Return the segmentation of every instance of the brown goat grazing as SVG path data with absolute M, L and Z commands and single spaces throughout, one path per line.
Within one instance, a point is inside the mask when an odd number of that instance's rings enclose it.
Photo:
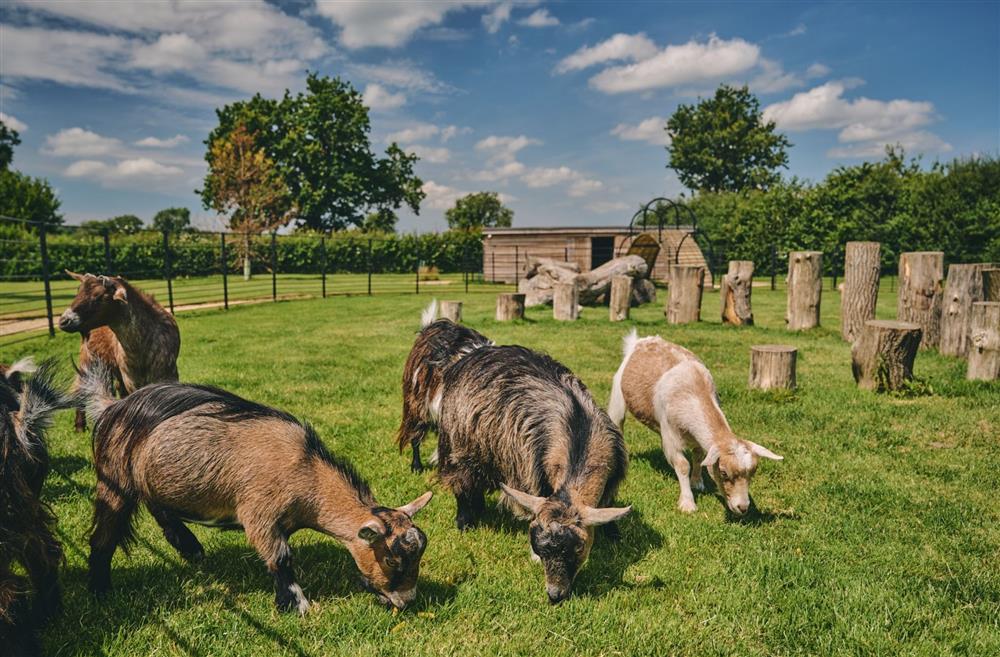
M 418 472 L 423 470 L 420 454 L 420 445 L 428 430 L 436 427 L 442 376 L 444 370 L 475 349 L 493 344 L 490 340 L 476 331 L 446 319 L 435 320 L 437 301 L 433 300 L 422 315 L 421 330 L 410 352 L 405 365 L 402 381 L 403 406 L 401 423 L 397 435 L 397 442 L 401 452 L 408 445 L 412 446 L 411 471 Z M 432 465 L 436 460 L 436 453 L 431 459 Z
M 588 556 L 593 540 L 593 526 L 606 525 L 608 536 L 617 537 L 616 521 L 628 514 L 632 507 L 610 508 L 627 468 L 627 452 L 619 430 L 596 404 L 584 385 L 566 368 L 549 357 L 518 346 L 480 347 L 444 371 L 439 424 L 439 477 L 457 498 L 456 524 L 460 530 L 474 525 L 484 510 L 484 492 L 502 487 L 506 501 L 518 514 L 531 519 L 529 530 L 532 557 L 544 565 L 547 594 L 552 604 L 569 596 L 574 578 Z
M 79 356 L 81 370 L 85 370 L 95 361 L 103 363 L 113 374 L 120 395 L 124 396 L 149 383 L 178 380 L 177 362 L 180 346 L 180 335 L 174 317 L 150 296 L 118 277 L 78 274 L 67 270 L 66 273 L 80 283 L 76 296 L 60 317 L 59 326 L 62 331 L 80 333 L 82 338 Z M 76 430 L 85 430 L 85 418 L 81 409 L 76 415 Z
M 401 609 L 415 597 L 420 560 L 426 546 L 426 537 L 411 519 L 431 498 L 430 491 L 396 510 L 378 505 L 365 481 L 347 464 L 328 453 L 312 428 L 284 412 L 245 400 L 218 388 L 173 383 L 151 384 L 118 401 L 112 399 L 106 374 L 98 367 L 83 374 L 80 391 L 88 398 L 88 414 L 94 422 L 94 456 L 98 481 L 91 538 L 90 587 L 98 595 L 110 590 L 110 561 L 118 545 L 127 548 L 132 538 L 132 517 L 142 502 L 162 528 L 167 541 L 190 561 L 203 555 L 203 548 L 184 522 L 242 529 L 273 575 L 278 609 L 305 612 L 310 606 L 293 574 L 288 537 L 297 530 L 307 528 L 335 537 L 346 546 L 362 574 L 363 586 L 385 603 Z
M 761 445 L 737 437 L 731 429 L 721 409 L 712 376 L 703 363 L 691 352 L 658 336 L 639 338 L 634 330 L 624 339 L 624 358 L 614 378 L 608 412 L 612 420 L 621 427 L 627 409 L 641 422 L 661 435 L 664 455 L 676 473 L 680 488 L 678 508 L 688 514 L 697 510 L 691 486 L 703 491 L 702 466 L 708 468 L 731 513 L 742 517 L 750 508 L 749 483 L 756 470 L 759 458 L 783 459 Z M 683 452 L 689 446 L 693 455 L 693 468 Z
M 54 411 L 71 404 L 53 385 L 54 361 L 45 361 L 30 378 L 21 378 L 21 374 L 35 369 L 28 366 L 29 361 L 22 361 L 9 368 L 0 366 L 0 455 L 0 643 L 13 655 L 40 655 L 36 631 L 62 607 L 57 568 L 62 560 L 61 547 L 53 532 L 56 521 L 49 507 L 41 500 L 40 493 L 49 468 L 49 458 L 43 434 Z M 12 570 L 13 563 L 20 563 L 27 575 L 35 595 L 32 603 L 25 594 L 30 586 Z

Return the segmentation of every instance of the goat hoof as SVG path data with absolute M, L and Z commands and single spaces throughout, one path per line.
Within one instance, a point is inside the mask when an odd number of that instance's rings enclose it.
M 413 463 L 410 468 L 412 473 L 418 474 L 423 472 L 424 468 L 422 464 L 414 463 Z
M 687 514 L 694 513 L 697 509 L 695 502 L 690 500 L 683 500 L 678 503 L 678 509 L 682 512 Z
M 463 517 L 458 517 L 456 520 L 456 526 L 458 530 L 463 532 L 467 530 L 472 529 L 477 525 L 475 520 Z
M 197 564 L 203 561 L 205 557 L 205 553 L 203 549 L 199 549 L 194 551 L 182 554 L 182 558 L 188 562 L 193 564 Z

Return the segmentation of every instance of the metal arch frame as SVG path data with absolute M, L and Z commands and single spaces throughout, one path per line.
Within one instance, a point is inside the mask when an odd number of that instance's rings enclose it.
M 662 245 L 662 229 L 670 223 L 664 221 L 664 215 L 673 210 L 674 229 L 680 229 L 682 216 L 685 212 L 692 230 L 686 232 L 679 242 L 673 256 L 673 260 L 676 265 L 679 261 L 679 253 L 684 242 L 689 236 L 697 243 L 700 236 L 707 250 L 709 271 L 714 284 L 714 273 L 715 255 L 711 240 L 705 232 L 699 229 L 696 215 L 693 210 L 687 205 L 666 197 L 656 197 L 643 205 L 632 217 L 629 224 L 628 239 L 623 241 L 619 246 L 619 256 L 626 244 L 631 244 L 636 234 L 640 232 L 640 228 L 649 229 L 646 219 L 650 210 L 659 204 L 665 204 L 667 208 L 667 213 L 657 213 L 657 242 Z M 636 220 L 642 216 L 641 227 L 636 227 Z

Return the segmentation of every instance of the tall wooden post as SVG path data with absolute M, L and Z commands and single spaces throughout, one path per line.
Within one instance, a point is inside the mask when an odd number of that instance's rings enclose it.
M 521 293 L 507 293 L 498 295 L 496 309 L 496 321 L 508 321 L 524 318 L 525 300 L 526 295 Z
M 941 354 L 963 358 L 968 354 L 971 311 L 973 302 L 984 301 L 982 270 L 991 265 L 983 263 L 975 264 L 953 264 L 948 267 L 947 281 L 945 286 L 941 320 L 939 348 Z
M 944 253 L 939 251 L 932 252 L 908 252 L 900 254 L 897 317 L 899 321 L 916 323 L 922 330 L 921 349 L 939 346 L 942 302 L 942 288 Z
M 574 283 L 556 283 L 553 288 L 553 313 L 554 319 L 561 321 L 572 321 L 578 319 L 579 315 L 578 293 L 578 289 Z
M 665 311 L 667 322 L 673 324 L 680 324 L 700 321 L 700 309 L 702 300 L 704 277 L 704 267 L 684 265 L 671 265 L 669 282 L 668 299 Z
M 851 241 L 846 244 L 845 255 L 845 270 L 841 302 L 842 336 L 844 340 L 853 343 L 860 334 L 866 321 L 874 319 L 878 294 L 880 271 L 880 242 Z
M 898 390 L 911 380 L 913 364 L 921 339 L 922 328 L 914 323 L 897 321 L 869 320 L 865 325 L 859 337 L 852 347 L 852 372 L 859 387 L 880 392 Z
M 609 299 L 609 317 L 612 322 L 627 320 L 629 318 L 632 293 L 632 286 L 633 282 L 632 277 L 625 275 L 614 275 L 611 280 Z
M 972 304 L 970 335 L 967 378 L 971 380 L 995 380 L 1000 379 L 1000 302 L 977 302 Z
M 753 316 L 751 302 L 754 261 L 728 261 L 728 273 L 722 277 L 720 287 L 721 309 L 722 322 L 734 325 L 753 325 Z
M 794 331 L 810 329 L 820 325 L 820 307 L 822 288 L 822 253 L 817 251 L 797 251 L 789 253 L 789 259 L 786 320 L 787 328 Z

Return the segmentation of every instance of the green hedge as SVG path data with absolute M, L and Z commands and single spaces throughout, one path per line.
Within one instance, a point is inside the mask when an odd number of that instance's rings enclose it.
M 482 259 L 482 243 L 479 234 L 448 232 L 417 235 L 384 235 L 372 236 L 356 233 L 335 234 L 325 239 L 326 267 L 328 272 L 368 272 L 369 264 L 373 273 L 407 273 L 415 271 L 418 264 L 435 266 L 443 272 L 480 271 Z M 164 270 L 163 238 L 161 233 L 144 232 L 128 236 L 119 235 L 110 237 L 112 272 L 137 278 L 161 276 Z M 185 233 L 171 236 L 169 246 L 172 272 L 175 277 L 207 275 L 221 273 L 221 248 L 219 234 Z M 47 242 L 52 271 L 103 272 L 107 270 L 103 238 L 72 233 L 49 234 Z M 4 255 L 0 260 L 0 276 L 17 279 L 41 277 L 42 267 L 37 235 L 18 227 L 0 224 L 0 242 L 4 247 Z M 276 237 L 275 252 L 278 273 L 319 273 L 323 268 L 323 242 L 318 235 L 293 235 Z M 255 273 L 271 272 L 271 236 L 254 236 L 250 246 L 252 267 Z M 227 234 L 227 259 L 230 272 L 242 271 L 242 251 L 240 237 Z

